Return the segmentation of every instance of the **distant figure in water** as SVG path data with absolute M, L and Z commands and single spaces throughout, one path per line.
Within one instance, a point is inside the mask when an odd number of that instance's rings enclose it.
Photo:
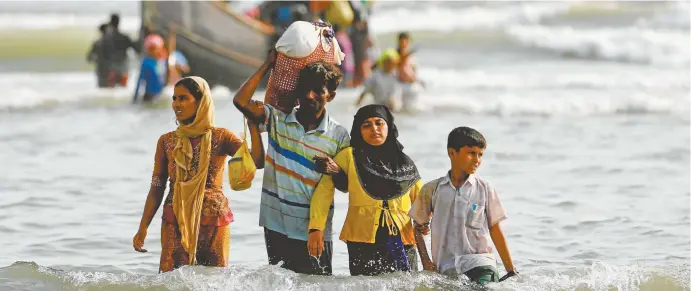
M 101 24 L 99 27 L 100 36 L 92 45 L 87 56 L 87 61 L 90 63 L 95 63 L 95 71 L 97 79 L 97 84 L 99 88 L 104 88 L 109 86 L 107 80 L 108 76 L 109 66 L 104 50 L 104 38 L 109 24 Z
M 109 87 L 113 87 L 118 84 L 124 87 L 127 85 L 129 74 L 127 51 L 130 48 L 134 49 L 138 54 L 140 52 L 140 48 L 126 35 L 119 31 L 120 17 L 118 14 L 112 14 L 110 20 L 106 35 L 104 42 L 104 52 L 109 64 L 109 76 L 108 81 Z
M 401 103 L 403 111 L 412 112 L 418 110 L 418 96 L 423 89 L 423 84 L 417 79 L 416 65 L 412 56 L 414 50 L 410 48 L 411 36 L 406 32 L 401 32 L 398 36 L 398 48 L 397 50 L 400 56 L 400 60 L 398 68 L 398 78 L 401 84 Z
M 162 202 L 163 206 L 161 233 L 161 252 L 159 272 L 168 272 L 185 265 L 197 265 L 221 267 L 228 267 L 230 236 L 230 224 L 234 219 L 227 200 L 222 191 L 224 176 L 224 169 L 228 156 L 233 156 L 244 141 L 227 129 L 216 127 L 214 121 L 214 106 L 208 83 L 200 77 L 186 77 L 177 82 L 174 88 L 172 107 L 179 125 L 176 130 L 162 135 L 158 140 L 155 156 L 155 161 L 151 184 L 137 233 L 133 239 L 133 248 L 139 252 L 147 252 L 143 247 L 148 228 Z M 263 168 L 264 156 L 261 138 L 256 124 L 249 124 L 251 139 L 251 155 L 258 168 Z M 163 196 L 168 183 L 170 189 L 165 201 Z
M 164 43 L 163 39 L 160 35 L 154 34 L 150 34 L 145 38 L 144 45 L 147 55 L 142 59 L 141 67 L 137 81 L 133 98 L 133 102 L 137 101 L 139 94 L 141 83 L 145 83 L 144 89 L 144 94 L 142 98 L 144 102 L 151 102 L 162 92 L 167 80 L 167 62 L 165 58 Z

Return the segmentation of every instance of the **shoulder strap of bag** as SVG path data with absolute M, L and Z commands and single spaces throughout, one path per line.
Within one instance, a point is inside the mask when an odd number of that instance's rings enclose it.
M 247 120 L 243 115 L 243 134 L 242 138 L 244 143 L 247 143 L 247 137 L 246 139 L 247 133 L 247 129 L 248 127 Z

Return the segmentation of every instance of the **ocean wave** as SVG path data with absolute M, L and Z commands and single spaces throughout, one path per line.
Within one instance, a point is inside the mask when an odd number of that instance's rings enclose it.
M 544 72 L 492 72 L 472 70 L 447 70 L 422 67 L 419 74 L 426 82 L 427 89 L 420 98 L 426 110 L 437 111 L 452 110 L 469 114 L 554 116 L 559 115 L 670 114 L 688 114 L 689 108 L 687 93 L 689 88 L 688 76 L 660 70 L 654 70 L 623 73 L 619 70 L 607 75 L 570 72 L 552 74 Z M 93 108 L 130 106 L 134 85 L 132 81 L 126 88 L 100 89 L 95 87 L 95 75 L 84 72 L 68 72 L 64 73 L 12 73 L 0 74 L 0 86 L 7 88 L 5 94 L 13 97 L 0 99 L 0 111 L 39 110 L 62 107 Z M 212 93 L 219 106 L 227 106 L 228 100 L 232 99 L 234 92 L 225 87 L 218 86 L 212 89 Z M 359 94 L 361 89 L 339 89 L 339 97 L 336 102 L 352 103 Z M 152 106 L 159 108 L 170 106 L 168 97 L 163 97 Z M 166 87 L 162 96 L 172 96 L 172 87 Z M 263 96 L 263 91 L 257 91 L 256 96 Z
M 68 271 L 41 266 L 31 262 L 17 262 L 8 267 L 0 268 L 0 290 L 30 290 L 34 291 L 49 290 L 185 290 L 196 291 L 219 290 L 405 290 L 474 290 L 478 287 L 470 285 L 465 277 L 458 281 L 449 279 L 442 275 L 425 272 L 408 274 L 404 273 L 397 273 L 374 277 L 353 277 L 345 275 L 336 275 L 329 277 L 300 275 L 275 266 L 233 266 L 229 268 L 185 267 L 168 273 L 153 275 L 142 275 L 125 272 L 107 272 L 74 270 Z M 614 289 L 622 291 L 635 290 L 689 290 L 689 264 L 663 267 L 639 264 L 628 266 L 618 266 L 594 261 L 588 266 L 555 270 L 548 268 L 535 268 L 521 272 L 521 278 L 509 280 L 499 284 L 490 284 L 490 290 L 608 290 Z
M 411 2 L 377 3 L 370 21 L 371 31 L 376 34 L 385 34 L 404 30 L 433 32 L 433 34 L 446 34 L 453 31 L 473 32 L 503 38 L 520 46 L 532 48 L 567 57 L 623 62 L 662 65 L 688 65 L 689 59 L 689 5 L 687 1 L 652 3 L 607 2 L 603 3 L 573 1 L 559 2 L 488 3 L 415 3 Z M 107 14 L 49 13 L 6 13 L 0 13 L 0 29 L 50 29 L 80 27 L 91 27 L 95 30 L 97 26 L 107 20 Z M 123 30 L 136 33 L 141 23 L 139 16 L 125 15 L 121 21 Z M 615 19 L 625 18 L 621 23 L 611 23 Z M 507 45 L 507 42 L 498 42 L 497 45 Z M 477 37 L 467 41 L 478 42 Z M 573 26 L 572 19 L 578 19 Z M 459 46 L 465 43 L 460 39 Z
M 370 27 L 375 34 L 396 32 L 404 30 L 415 31 L 445 31 L 477 29 L 493 29 L 516 23 L 536 23 L 545 18 L 554 16 L 566 12 L 577 3 L 567 2 L 548 3 L 544 2 L 530 2 L 517 5 L 472 5 L 462 8 L 449 8 L 442 5 L 423 5 L 416 10 L 410 7 L 398 8 L 392 7 L 388 9 L 376 10 L 370 22 Z M 405 19 L 404 23 L 401 19 Z
M 134 88 L 124 88 L 100 89 L 96 87 L 96 78 L 93 73 L 79 72 L 63 72 L 59 73 L 8 73 L 0 74 L 0 85 L 7 89 L 5 93 L 12 98 L 0 98 L 0 109 L 10 110 L 15 109 L 30 108 L 52 106 L 67 103 L 75 103 L 115 101 L 131 98 Z
M 521 44 L 530 47 L 547 50 L 564 56 L 591 59 L 596 59 L 624 62 L 661 65 L 688 66 L 690 52 L 688 43 L 690 39 L 687 31 L 682 31 L 634 27 L 618 28 L 603 28 L 591 29 L 567 27 L 550 27 L 538 25 L 515 25 L 506 30 L 507 35 Z
M 572 63 L 572 70 L 553 72 L 544 71 L 533 68 L 533 70 L 509 71 L 508 67 L 503 67 L 499 70 L 495 69 L 493 71 L 472 69 L 443 69 L 432 67 L 420 67 L 418 70 L 420 78 L 424 79 L 427 85 L 437 91 L 476 90 L 566 90 L 574 89 L 585 90 L 621 90 L 666 91 L 670 90 L 679 91 L 688 91 L 691 85 L 688 74 L 681 74 L 675 70 L 665 70 L 653 68 L 630 70 L 626 71 L 619 68 L 608 70 L 599 67 L 596 74 L 587 63 L 579 67 Z
M 539 24 L 545 20 L 555 18 L 602 16 L 606 17 L 631 13 L 639 16 L 641 11 L 650 10 L 650 16 L 641 17 L 637 23 L 641 25 L 657 25 L 667 27 L 688 28 L 689 19 L 688 14 L 689 8 L 688 1 L 672 1 L 661 3 L 639 3 L 610 1 L 604 2 L 579 1 L 537 2 L 436 2 L 384 2 L 375 3 L 370 25 L 374 33 L 388 33 L 402 30 L 443 31 L 477 29 L 491 29 L 505 27 L 515 24 Z M 71 8 L 49 10 L 33 8 L 28 5 L 19 10 L 11 9 L 7 12 L 0 13 L 0 29 L 50 29 L 70 27 L 95 27 L 106 21 L 110 11 L 96 12 L 98 11 L 84 12 L 78 5 Z M 139 28 L 141 21 L 139 16 L 128 13 L 122 16 L 121 24 L 123 29 L 133 31 Z M 134 11 L 140 10 L 134 2 L 125 2 L 118 6 Z M 242 11 L 257 5 L 248 2 L 242 2 L 233 5 Z M 405 22 L 399 21 L 406 18 Z
M 691 27 L 690 25 L 691 19 L 690 13 L 691 11 L 691 2 L 684 0 L 677 0 L 670 3 L 671 9 L 666 10 L 659 13 L 650 18 L 641 18 L 637 20 L 636 25 L 640 27 L 662 28 L 669 29 L 675 29 L 688 31 Z
M 609 92 L 605 94 L 594 94 L 590 92 L 575 91 L 565 92 L 552 92 L 526 91 L 519 93 L 495 93 L 461 92 L 453 94 L 426 94 L 421 97 L 424 101 L 424 110 L 434 112 L 453 112 L 469 114 L 483 114 L 505 116 L 586 116 L 609 115 L 653 114 L 687 116 L 690 110 L 687 97 L 682 95 L 675 98 L 653 94 L 624 92 L 620 93 Z

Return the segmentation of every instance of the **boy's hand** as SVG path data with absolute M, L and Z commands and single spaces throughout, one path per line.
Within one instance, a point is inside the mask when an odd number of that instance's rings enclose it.
M 520 279 L 520 277 L 518 272 L 515 268 L 514 270 L 508 271 L 504 276 L 499 279 L 499 282 L 501 282 L 511 277 L 515 277 L 514 276 Z
M 330 175 L 336 174 L 340 171 L 340 167 L 331 158 L 327 156 L 314 156 L 313 159 L 315 163 L 316 169 L 316 171 L 323 174 Z
M 436 271 L 436 267 L 435 266 L 431 261 L 426 261 L 428 262 L 423 261 L 422 264 L 423 264 L 423 268 L 424 270 L 433 272 Z

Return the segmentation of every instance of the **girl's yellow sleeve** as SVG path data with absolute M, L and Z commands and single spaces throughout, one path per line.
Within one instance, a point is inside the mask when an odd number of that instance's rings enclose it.
M 308 229 L 324 230 L 328 217 L 329 209 L 333 203 L 334 198 L 335 188 L 332 177 L 329 175 L 323 175 L 316 187 L 312 196 L 310 206 L 310 221 Z M 343 171 L 348 174 L 350 159 L 352 152 L 350 146 L 337 154 L 334 158 L 334 160 Z

